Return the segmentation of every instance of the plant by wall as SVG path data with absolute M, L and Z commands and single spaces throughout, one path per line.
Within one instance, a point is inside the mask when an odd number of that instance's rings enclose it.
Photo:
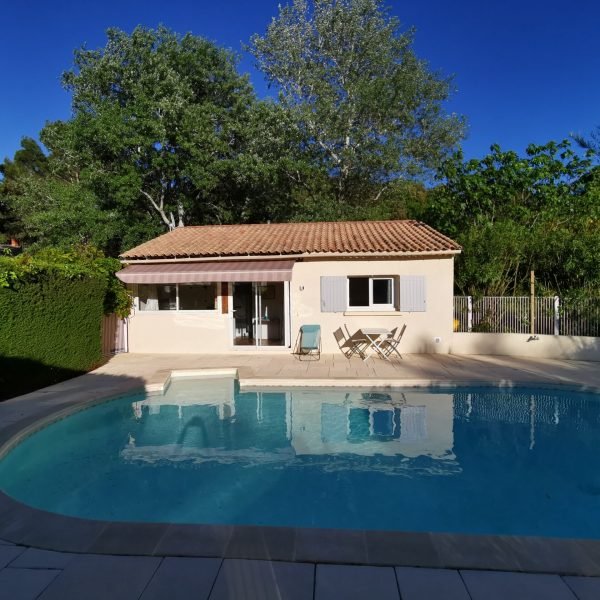
M 124 314 L 129 308 L 129 296 L 113 274 L 119 267 L 119 262 L 104 258 L 93 250 L 81 248 L 69 253 L 48 251 L 38 255 L 25 255 L 14 258 L 0 257 L 0 366 L 0 400 L 55 383 L 90 370 L 99 365 L 102 360 L 101 349 L 101 330 L 103 314 L 113 312 Z

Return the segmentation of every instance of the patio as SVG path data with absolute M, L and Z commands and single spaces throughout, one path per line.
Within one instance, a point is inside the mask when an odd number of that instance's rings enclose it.
M 600 597 L 600 579 L 519 573 L 401 567 L 372 567 L 332 564 L 289 563 L 251 560 L 204 558 L 64 554 L 10 545 L 0 541 L 0 582 L 0 597 L 12 600 L 160 600 L 167 598 L 174 600 L 486 600 L 504 600 L 509 597 L 524 600 L 591 600 Z
M 409 385 L 450 384 L 469 382 L 503 384 L 519 383 L 600 387 L 600 370 L 597 363 L 497 356 L 463 356 L 440 354 L 406 354 L 403 359 L 395 358 L 385 361 L 375 357 L 366 361 L 356 357 L 348 359 L 341 354 L 323 354 L 320 360 L 305 358 L 301 359 L 288 353 L 265 352 L 250 354 L 204 355 L 176 354 L 153 355 L 141 354 L 120 354 L 92 373 L 72 381 L 82 384 L 98 375 L 139 378 L 146 383 L 162 382 L 171 370 L 227 368 L 236 368 L 241 381 L 255 384 L 262 383 L 301 385 L 319 381 L 325 385 Z M 70 381 L 59 385 L 66 392 Z

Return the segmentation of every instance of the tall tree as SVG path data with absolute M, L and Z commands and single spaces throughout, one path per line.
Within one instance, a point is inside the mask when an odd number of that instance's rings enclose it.
M 107 30 L 108 42 L 101 50 L 76 50 L 74 68 L 63 75 L 63 83 L 73 96 L 73 119 L 58 130 L 63 134 L 60 142 L 72 142 L 72 150 L 91 181 L 109 202 L 143 207 L 158 216 L 166 227 L 172 228 L 200 215 L 227 162 L 235 159 L 239 135 L 254 97 L 247 78 L 237 73 L 233 55 L 204 39 L 188 34 L 182 37 L 163 27 L 153 30 L 138 27 L 129 35 L 117 29 Z
M 413 30 L 401 31 L 399 20 L 391 16 L 380 0 L 294 0 L 291 5 L 280 6 L 278 17 L 273 19 L 265 34 L 252 36 L 250 49 L 271 84 L 279 90 L 280 102 L 291 114 L 302 151 L 331 176 L 332 193 L 339 203 L 362 203 L 378 199 L 392 180 L 399 178 L 413 178 L 437 166 L 462 137 L 464 124 L 460 116 L 445 114 L 442 105 L 451 92 L 451 81 L 430 70 L 425 62 L 417 57 L 412 49 Z

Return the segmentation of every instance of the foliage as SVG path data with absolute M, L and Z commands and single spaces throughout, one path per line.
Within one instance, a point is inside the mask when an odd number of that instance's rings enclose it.
M 0 166 L 0 242 L 4 241 L 11 235 L 18 235 L 18 220 L 16 207 L 11 207 L 10 198 L 20 194 L 19 182 L 24 179 L 36 179 L 45 175 L 47 164 L 47 158 L 35 140 L 26 137 L 21 140 L 21 148 L 17 150 L 12 161 L 6 158 Z
M 547 293 L 570 294 L 582 289 L 600 289 L 600 173 L 592 165 L 590 155 L 581 156 L 572 149 L 569 140 L 558 143 L 552 142 L 541 146 L 529 145 L 524 156 L 492 146 L 489 155 L 480 160 L 464 161 L 460 153 L 444 163 L 440 175 L 444 182 L 430 194 L 428 203 L 421 216 L 431 224 L 459 241 L 463 246 L 463 254 L 457 259 L 456 286 L 464 294 L 507 295 L 527 293 L 530 270 L 535 270 L 538 282 Z
M 594 131 L 592 131 L 589 137 L 584 137 L 586 136 L 576 134 L 572 135 L 573 139 L 578 143 L 581 148 L 591 151 L 596 157 L 596 158 L 600 158 L 600 126 L 597 126 Z
M 0 257 L 0 288 L 17 292 L 28 285 L 44 282 L 49 277 L 66 281 L 99 281 L 103 285 L 102 298 L 103 314 L 116 313 L 123 318 L 129 315 L 132 300 L 125 287 L 114 275 L 121 267 L 118 260 L 106 257 L 93 247 L 81 245 L 68 252 L 53 248 L 42 249 L 34 254 L 27 253 L 14 257 Z
M 85 372 L 97 366 L 101 360 L 101 323 L 105 293 L 105 282 L 100 278 L 91 277 L 81 278 L 68 276 L 68 270 L 62 273 L 56 270 L 44 269 L 38 264 L 39 269 L 17 267 L 17 278 L 12 277 L 11 285 L 0 288 L 0 354 L 0 399 L 52 384 L 72 375 Z M 3 272 L 7 268 L 2 264 Z
M 284 10 L 265 38 L 253 37 L 253 44 L 266 58 L 268 46 L 292 24 L 286 16 L 301 19 L 309 38 L 295 38 L 304 85 L 320 79 L 315 97 L 295 99 L 283 93 L 279 101 L 257 101 L 246 76 L 238 74 L 234 54 L 192 34 L 181 36 L 163 27 L 154 30 L 138 27 L 130 34 L 109 28 L 104 48 L 76 50 L 73 68 L 63 74 L 63 83 L 72 96 L 72 118 L 46 124 L 39 137 L 45 149 L 27 137 L 13 159 L 4 161 L 0 186 L 0 235 L 13 235 L 33 250 L 52 246 L 65 250 L 77 244 L 92 244 L 111 256 L 181 224 L 385 218 L 406 215 L 407 203 L 423 189 L 410 178 L 437 162 L 461 135 L 462 123 L 457 117 L 444 115 L 440 105 L 449 93 L 450 83 L 429 71 L 411 50 L 412 32 L 401 34 L 397 20 L 389 18 L 378 0 L 347 0 L 337 3 L 317 1 L 318 12 L 309 17 L 302 2 Z M 326 42 L 322 54 L 302 63 L 316 39 Z M 276 52 L 263 64 L 270 78 L 278 67 Z
M 271 83 L 279 89 L 281 104 L 290 115 L 304 155 L 328 173 L 324 197 L 334 197 L 338 202 L 358 205 L 368 199 L 377 200 L 392 180 L 400 177 L 413 178 L 436 166 L 463 135 L 463 121 L 455 115 L 446 115 L 441 108 L 451 89 L 450 80 L 430 71 L 425 62 L 416 57 L 412 49 L 413 31 L 401 32 L 399 21 L 390 16 L 379 0 L 295 0 L 291 5 L 280 6 L 278 17 L 271 22 L 264 36 L 253 35 L 250 48 Z M 335 216 L 338 207 L 328 207 Z
M 296 182 L 287 174 L 303 171 L 302 160 L 289 155 L 287 124 L 280 108 L 272 102 L 257 103 L 247 77 L 237 74 L 235 56 L 205 39 L 190 35 L 180 36 L 163 27 L 153 30 L 138 27 L 129 35 L 117 29 L 108 29 L 106 46 L 98 50 L 79 49 L 75 53 L 74 67 L 63 75 L 63 83 L 72 95 L 73 118 L 46 124 L 40 135 L 48 156 L 36 145 L 31 149 L 40 155 L 44 168 L 39 173 L 27 168 L 16 169 L 9 160 L 4 182 L 0 182 L 0 199 L 18 217 L 17 234 L 27 245 L 68 247 L 78 243 L 91 243 L 113 256 L 176 225 L 288 219 L 294 203 L 292 188 Z

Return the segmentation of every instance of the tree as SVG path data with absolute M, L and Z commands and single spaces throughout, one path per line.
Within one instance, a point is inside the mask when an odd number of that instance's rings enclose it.
M 429 194 L 429 201 L 422 218 L 463 244 L 463 252 L 457 261 L 456 286 L 461 293 L 495 295 L 527 293 L 527 283 L 530 270 L 535 269 L 539 284 L 549 292 L 563 294 L 586 288 L 600 290 L 600 173 L 594 168 L 589 154 L 581 156 L 572 149 L 569 140 L 541 145 L 530 145 L 523 157 L 512 151 L 502 151 L 498 145 L 491 146 L 491 153 L 480 160 L 464 161 L 460 152 L 444 163 L 440 175 L 443 183 Z
M 281 175 L 277 172 L 281 154 L 268 163 L 254 151 L 256 132 L 262 125 L 259 116 L 269 109 L 260 109 L 246 77 L 237 74 L 234 55 L 203 39 L 190 35 L 180 36 L 162 27 L 154 31 L 138 27 L 130 35 L 115 29 L 109 30 L 107 47 L 94 51 L 81 49 L 76 52 L 74 69 L 64 74 L 63 81 L 73 95 L 73 119 L 54 123 L 43 129 L 42 139 L 64 168 L 76 172 L 78 180 L 99 197 L 102 211 L 114 211 L 136 221 L 145 238 L 158 234 L 161 229 L 184 225 L 246 219 L 269 214 L 265 190 Z M 280 203 L 273 202 L 275 215 L 282 208 Z
M 426 63 L 415 56 L 412 49 L 413 31 L 401 32 L 399 21 L 390 16 L 380 0 L 295 0 L 291 5 L 280 7 L 278 17 L 271 22 L 264 36 L 253 35 L 250 49 L 271 84 L 277 87 L 281 104 L 290 114 L 302 151 L 330 176 L 328 193 L 340 203 L 358 204 L 378 200 L 392 181 L 398 178 L 414 178 L 437 166 L 463 135 L 464 123 L 458 116 L 445 114 L 441 106 L 451 92 L 451 81 L 430 70 Z
M 230 161 L 235 160 L 239 137 L 254 97 L 247 78 L 237 73 L 233 55 L 208 41 L 190 34 L 181 37 L 163 27 L 153 30 L 138 27 L 129 35 L 115 28 L 107 31 L 108 42 L 102 50 L 76 50 L 74 68 L 63 75 L 63 84 L 73 95 L 74 118 L 46 136 L 60 135 L 59 145 L 67 144 L 91 183 L 108 204 L 143 208 L 159 217 L 165 227 L 171 228 L 202 215 L 210 203 L 210 195 Z
M 47 169 L 47 157 L 37 142 L 31 138 L 25 137 L 21 141 L 21 148 L 15 152 L 13 160 L 7 159 L 0 165 L 0 174 L 2 178 L 0 182 L 0 238 L 11 236 L 21 237 L 20 226 L 15 210 L 11 203 L 11 199 L 20 193 L 22 179 L 39 179 L 45 176 Z
M 592 151 L 596 156 L 596 157 L 600 157 L 600 125 L 587 137 L 579 134 L 572 134 L 572 138 L 578 143 L 580 147 L 586 150 Z
M 298 172 L 305 176 L 309 167 L 301 153 L 289 154 L 291 128 L 283 108 L 272 102 L 257 102 L 247 78 L 237 74 L 234 55 L 205 40 L 191 35 L 180 36 L 163 27 L 153 30 L 138 27 L 129 35 L 117 29 L 108 30 L 108 44 L 99 50 L 77 49 L 73 69 L 63 75 L 63 84 L 72 94 L 73 117 L 68 120 L 48 123 L 39 136 L 48 153 L 37 147 L 45 161 L 43 177 L 21 168 L 15 173 L 7 204 L 19 216 L 23 239 L 40 246 L 91 242 L 111 255 L 179 225 L 290 219 L 296 203 L 294 192 Z

